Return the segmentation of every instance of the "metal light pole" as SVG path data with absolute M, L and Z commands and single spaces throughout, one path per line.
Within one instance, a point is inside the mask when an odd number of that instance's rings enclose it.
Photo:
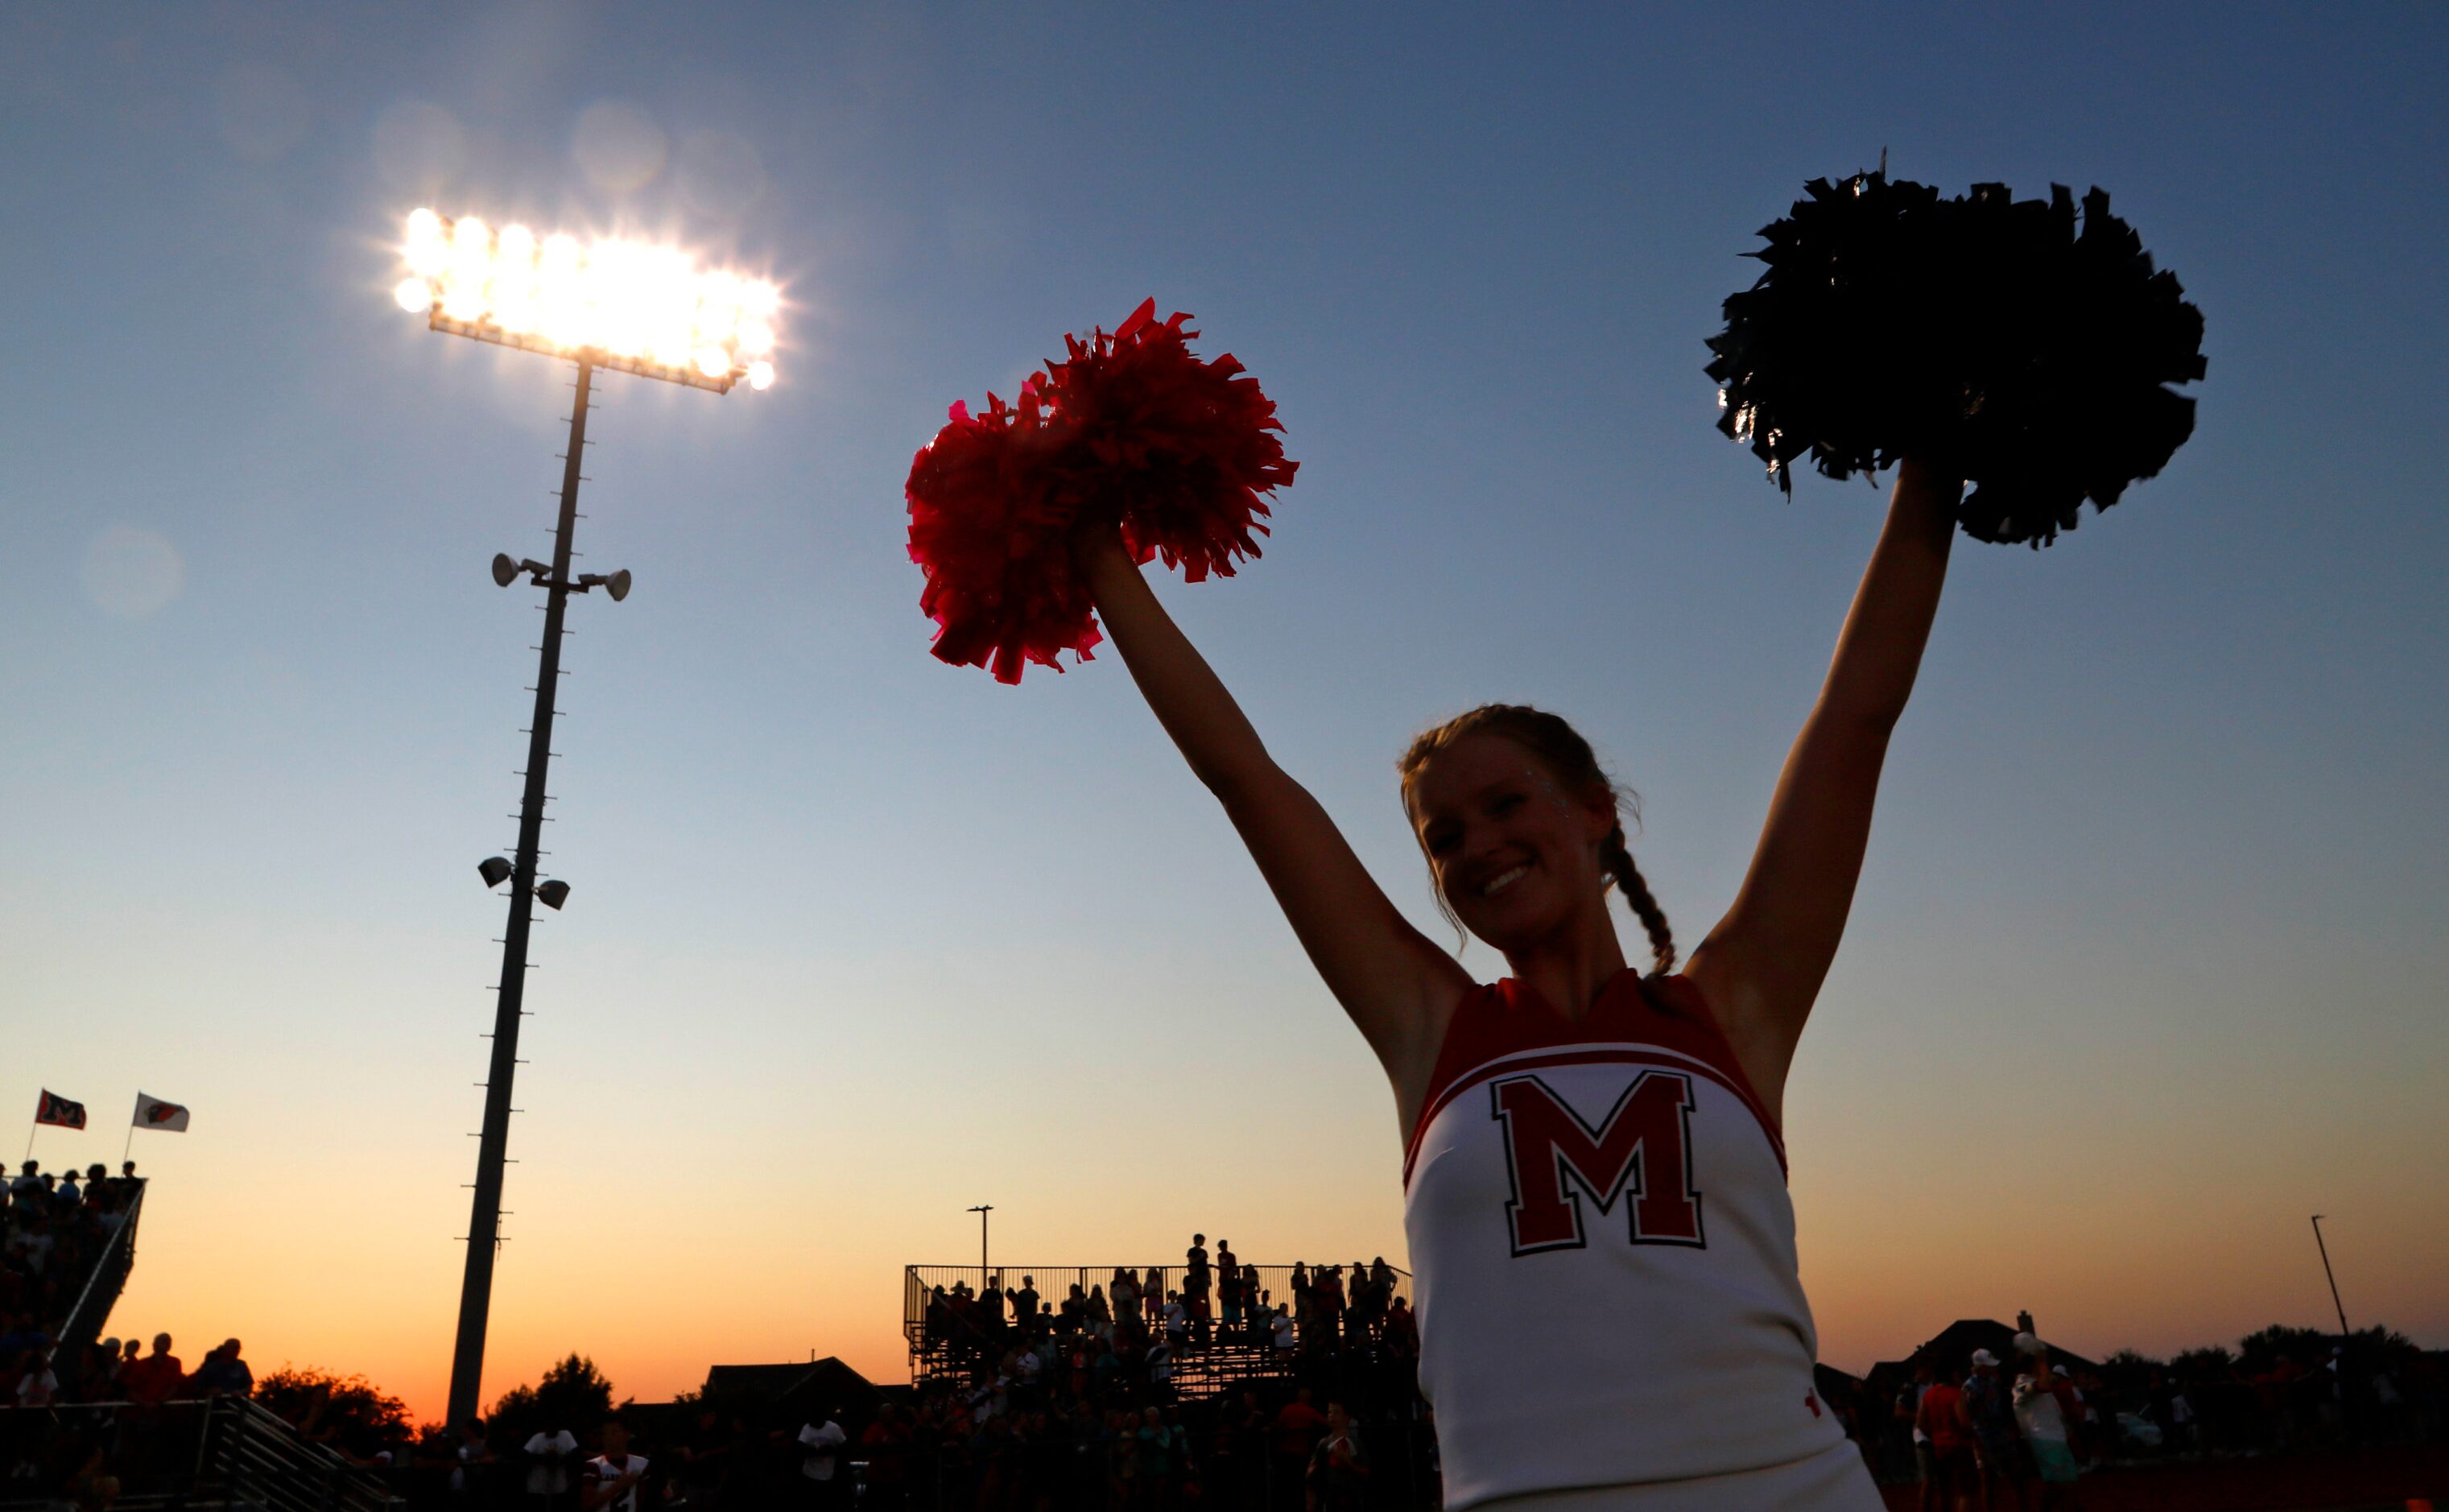
M 990 1284 L 991 1274 L 988 1264 L 989 1253 L 988 1245 L 988 1215 L 993 1210 L 993 1205 L 979 1205 L 967 1210 L 979 1215 L 981 1222 L 981 1292 Z
M 616 602 L 627 596 L 630 573 L 571 575 L 572 540 L 593 378 L 604 367 L 724 393 L 742 378 L 761 391 L 773 381 L 771 322 L 780 300 L 773 287 L 723 273 L 701 273 L 681 252 L 607 241 L 584 250 L 569 236 L 539 240 L 521 226 L 505 226 L 498 236 L 472 216 L 453 223 L 421 209 L 409 218 L 403 254 L 409 275 L 393 291 L 402 309 L 427 315 L 429 329 L 573 360 L 576 381 L 550 563 L 496 555 L 492 576 L 505 589 L 523 574 L 548 593 L 514 861 L 489 857 L 478 868 L 489 887 L 511 882 L 507 922 L 447 1411 L 453 1426 L 477 1415 L 499 1228 L 512 1092 L 534 902 L 560 909 L 569 893 L 567 882 L 538 881 L 538 861 L 568 595 L 602 586 Z
M 2310 1217 L 2327 1281 L 2333 1296 L 2334 1306 L 2340 1325 L 2343 1344 L 2351 1336 L 2343 1311 L 2332 1269 L 2326 1253 L 2326 1246 L 2322 1233 L 2321 1221 L 2324 1215 L 2316 1213 Z
M 593 367 L 583 357 L 579 361 L 550 572 L 543 578 L 548 595 L 511 893 L 467 1251 L 446 1421 L 454 1425 L 476 1415 L 494 1269 L 512 1089 L 532 915 L 565 612 L 572 584 L 569 574 Z

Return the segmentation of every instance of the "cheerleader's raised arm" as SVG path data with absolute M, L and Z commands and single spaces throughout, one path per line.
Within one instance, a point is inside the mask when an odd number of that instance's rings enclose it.
M 1702 990 L 1756 1091 L 1775 1114 L 1794 1050 L 1840 941 L 1861 868 L 1888 740 L 1908 701 L 1939 599 L 1962 492 L 1961 480 L 1909 458 L 1899 465 L 1887 518 L 1841 634 L 1823 688 L 1784 765 L 1745 880 L 1730 910 L 1693 953 L 1686 973 Z
M 1197 775 L 1222 804 L 1321 977 L 1378 1056 L 1396 1088 L 1401 1128 L 1407 1133 L 1455 1005 L 1475 983 L 1455 959 L 1409 923 L 1383 893 L 1317 800 L 1276 763 L 1220 679 L 1162 606 L 1114 530 L 1089 527 L 1074 541 L 1074 559 L 1100 618 L 1154 714 Z

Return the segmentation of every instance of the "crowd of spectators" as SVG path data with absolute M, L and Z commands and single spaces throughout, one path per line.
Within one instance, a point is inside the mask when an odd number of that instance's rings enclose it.
M 1070 1283 L 1060 1299 L 1041 1294 L 1032 1274 L 1008 1289 L 992 1276 L 976 1291 L 960 1280 L 930 1289 L 921 1325 L 921 1351 L 981 1382 L 997 1377 L 1076 1400 L 1163 1388 L 1188 1353 L 1219 1347 L 1269 1357 L 1286 1370 L 1353 1353 L 1416 1362 L 1418 1331 L 1395 1272 L 1382 1256 L 1365 1265 L 1294 1265 L 1282 1298 L 1264 1286 L 1258 1267 L 1242 1264 L 1224 1240 L 1211 1260 L 1204 1235 L 1194 1235 L 1176 1281 L 1167 1268 L 1117 1267 L 1106 1282 Z
M 1023 1390 L 1007 1382 L 968 1389 L 944 1380 L 921 1387 L 909 1412 L 889 1405 L 860 1437 L 868 1499 L 875 1505 L 924 1512 L 1020 1512 L 1076 1507 L 1097 1512 L 1175 1512 L 1190 1506 L 1245 1512 L 1359 1512 L 1364 1508 L 1436 1505 L 1434 1434 L 1415 1391 L 1392 1396 L 1364 1375 L 1346 1372 L 1348 1384 L 1322 1393 L 1306 1385 L 1272 1380 L 1203 1400 L 1133 1403 Z
M 85 1171 L 47 1172 L 29 1158 L 13 1178 L 0 1183 L 0 1330 L 11 1347 L 0 1359 L 0 1367 L 22 1375 L 21 1350 L 48 1346 L 59 1335 L 87 1283 L 143 1186 L 130 1161 L 116 1178 L 99 1162 Z
M 1337 1393 L 1321 1404 L 1308 1386 L 1247 1387 L 1232 1398 L 1131 1405 L 1069 1402 L 1007 1386 L 986 1394 L 940 1380 L 859 1415 L 831 1405 L 787 1414 L 705 1407 L 678 1414 L 627 1406 L 592 1429 L 539 1427 L 523 1440 L 478 1420 L 382 1457 L 395 1488 L 412 1507 L 438 1512 L 659 1512 L 784 1508 L 803 1512 L 1342 1512 L 1435 1506 L 1434 1462 L 1416 1453 L 1429 1440 L 1383 1415 L 1376 1422 Z
M 1067 1282 L 1062 1297 L 1042 1295 L 1032 1274 L 1007 1289 L 991 1277 L 974 1292 L 962 1281 L 931 1288 L 922 1321 L 922 1355 L 932 1363 L 911 1410 L 870 1425 L 863 1441 L 871 1495 L 888 1506 L 920 1494 L 924 1504 L 1019 1510 L 1046 1505 L 1165 1512 L 1179 1506 L 1330 1508 L 1417 1504 L 1435 1475 L 1434 1441 L 1417 1386 L 1417 1328 L 1396 1271 L 1380 1257 L 1369 1263 L 1294 1265 L 1280 1296 L 1222 1240 L 1211 1258 L 1204 1235 L 1194 1235 L 1181 1269 L 1119 1267 L 1105 1281 Z M 1196 1368 L 1209 1391 L 1185 1402 L 1177 1377 Z
M 252 1394 L 255 1383 L 238 1339 L 223 1341 L 189 1370 L 165 1332 L 149 1341 L 106 1337 L 68 1347 L 63 1340 L 75 1308 L 144 1188 L 132 1160 L 114 1177 L 101 1163 L 80 1171 L 46 1172 L 29 1159 L 13 1178 L 0 1184 L 0 1501 L 19 1491 L 67 1495 L 80 1505 L 107 1505 L 125 1472 L 172 1456 L 162 1445 L 175 1432 L 166 1405 L 213 1396 Z
M 1841 1417 L 1881 1480 L 1917 1483 L 1919 1512 L 2054 1510 L 2078 1504 L 2080 1475 L 2108 1464 L 2442 1441 L 2449 1436 L 2449 1375 L 2439 1355 L 2361 1336 L 2354 1349 L 2334 1338 L 2297 1354 L 2262 1349 L 2243 1358 L 2213 1348 L 2165 1363 L 2124 1354 L 2100 1367 L 2054 1361 L 2047 1347 L 2025 1331 L 2004 1356 L 1982 1347 L 1960 1356 L 1925 1355 L 1914 1361 L 1913 1379 L 1886 1404 L 1863 1400 L 1837 1404 Z

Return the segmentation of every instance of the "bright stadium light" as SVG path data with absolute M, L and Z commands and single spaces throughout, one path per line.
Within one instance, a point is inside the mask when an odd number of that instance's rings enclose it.
M 592 388 L 598 370 L 613 370 L 725 394 L 742 380 L 760 392 L 772 385 L 781 293 L 773 283 L 701 265 L 678 248 L 615 239 L 581 240 L 511 223 L 495 228 L 475 215 L 451 219 L 422 207 L 406 218 L 399 251 L 404 274 L 392 288 L 393 301 L 437 331 L 573 361 L 577 370 L 551 561 L 495 555 L 490 573 L 505 589 L 522 580 L 547 593 L 517 843 L 512 858 L 490 857 L 479 867 L 489 888 L 511 883 L 475 1182 L 448 1402 L 448 1421 L 464 1422 L 477 1411 L 501 1212 L 502 1188 L 534 903 L 558 911 L 569 898 L 569 883 L 537 876 L 565 616 L 569 595 L 600 589 L 618 603 L 633 587 L 630 571 L 574 574 L 572 541 Z
M 595 366 L 724 392 L 744 378 L 757 391 L 771 386 L 781 293 L 772 283 L 701 266 L 679 248 L 605 238 L 585 244 L 565 233 L 543 236 L 516 223 L 494 229 L 477 216 L 448 218 L 422 207 L 407 217 L 400 251 L 406 275 L 394 289 L 395 301 L 407 313 L 427 315 L 433 330 L 586 361 Z

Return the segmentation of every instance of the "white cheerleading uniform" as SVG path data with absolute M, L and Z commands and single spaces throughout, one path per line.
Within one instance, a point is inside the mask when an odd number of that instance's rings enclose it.
M 1406 1221 L 1421 1341 L 1420 1384 L 1436 1408 L 1447 1507 L 1733 1508 L 1827 1512 L 1881 1507 L 1862 1462 L 1813 1386 L 1816 1334 L 1801 1286 L 1782 1140 L 1696 988 L 1680 976 L 1645 980 L 1629 970 L 1610 981 L 1587 1018 L 1571 1023 L 1512 979 L 1468 993 L 1449 1028 L 1405 1161 Z

